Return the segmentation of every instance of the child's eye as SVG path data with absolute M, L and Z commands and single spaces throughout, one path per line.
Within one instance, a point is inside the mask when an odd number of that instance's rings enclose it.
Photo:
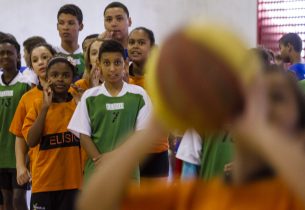
M 70 74 L 68 73 L 66 73 L 62 76 L 65 78 L 69 78 L 70 76 Z
M 139 41 L 139 43 L 138 41 L 139 45 L 144 45 L 146 43 L 143 41 Z
M 106 66 L 109 66 L 110 64 L 110 62 L 109 61 L 105 61 L 102 63 Z
M 58 77 L 58 74 L 55 73 L 51 75 L 51 77 L 56 78 Z
M 107 22 L 111 22 L 112 20 L 112 18 L 106 18 L 105 21 Z
M 131 39 L 130 41 L 129 39 L 129 44 L 132 45 L 136 42 L 135 41 Z
M 75 25 L 75 22 L 73 21 L 69 21 L 68 24 L 71 25 Z
M 98 51 L 97 50 L 93 50 L 91 53 L 92 57 L 93 56 L 97 55 Z
M 122 62 L 119 60 L 115 61 L 114 64 L 118 66 L 121 65 Z
M 118 20 L 116 21 L 122 21 L 123 19 L 124 18 L 120 16 L 120 17 L 115 18 Z

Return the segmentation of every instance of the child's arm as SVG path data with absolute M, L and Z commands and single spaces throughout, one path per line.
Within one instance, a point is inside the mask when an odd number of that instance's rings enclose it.
M 16 136 L 15 148 L 16 158 L 17 179 L 17 181 L 18 185 L 22 185 L 26 183 L 30 180 L 30 175 L 26 165 L 26 158 L 28 150 L 28 147 L 24 139 L 20 137 Z
M 253 150 L 255 152 L 264 160 L 272 166 L 276 173 L 299 197 L 305 205 L 305 184 L 304 180 L 305 174 L 305 163 L 304 140 L 304 136 L 300 139 L 291 137 L 275 128 L 270 123 L 267 118 L 267 107 L 266 103 L 267 99 L 264 86 L 255 86 L 249 90 L 247 97 L 247 105 L 244 114 L 232 124 L 231 131 L 236 140 L 235 143 Z M 238 178 L 239 177 L 234 175 L 239 172 L 234 166 L 233 171 L 233 179 Z
M 101 156 L 99 151 L 98 150 L 90 137 L 84 134 L 80 134 L 80 141 L 81 145 L 84 149 L 90 158 L 92 158 L 95 163 L 99 160 Z
M 88 92 L 85 92 L 77 106 L 71 119 L 68 126 L 68 130 L 78 137 L 80 141 L 82 147 L 86 152 L 90 159 L 91 157 L 95 163 L 96 165 L 96 162 L 99 158 L 101 156 L 99 151 L 95 145 L 91 138 L 91 125 L 86 102 L 87 95 L 85 94 Z
M 30 129 L 27 136 L 27 142 L 30 147 L 34 147 L 39 144 L 42 134 L 44 126 L 45 119 L 50 105 L 51 105 L 52 101 L 52 97 L 53 95 L 52 91 L 50 87 L 48 87 L 44 92 L 43 99 L 43 103 L 40 111 L 36 119 Z
M 136 132 L 130 137 L 120 147 L 113 151 L 103 155 L 101 163 L 97 168 L 95 172 L 84 188 L 82 193 L 78 201 L 78 209 L 83 210 L 94 210 L 105 209 L 109 210 L 118 209 L 121 204 L 120 202 L 124 194 L 124 191 L 130 182 L 130 176 L 139 162 L 151 149 L 153 145 L 165 135 L 165 132 L 156 124 L 152 123 L 147 130 L 144 130 Z

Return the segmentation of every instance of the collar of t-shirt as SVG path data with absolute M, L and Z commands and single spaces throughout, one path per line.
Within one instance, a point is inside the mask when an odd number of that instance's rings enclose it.
M 105 86 L 105 84 L 104 82 L 101 86 L 101 90 L 103 94 L 109 97 L 120 97 L 126 94 L 128 90 L 127 91 L 128 87 L 128 84 L 125 82 L 123 82 L 123 85 L 121 90 L 117 96 L 112 96 L 108 91 Z
M 72 53 L 68 52 L 63 48 L 61 47 L 63 46 L 58 46 L 57 49 L 58 52 L 62 53 L 67 55 L 78 54 L 82 53 L 81 47 L 79 45 L 78 49 L 77 49 Z
M 19 71 L 18 71 L 14 77 L 7 83 L 5 82 L 3 76 L 4 78 L 4 74 L 0 74 L 1 81 L 0 82 L 1 85 L 8 86 L 13 85 L 18 81 L 21 74 Z

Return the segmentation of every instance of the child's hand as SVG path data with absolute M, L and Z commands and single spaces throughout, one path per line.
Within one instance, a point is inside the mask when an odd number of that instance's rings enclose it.
M 100 84 L 100 80 L 102 77 L 99 69 L 95 67 L 94 66 L 90 73 L 89 78 L 90 87 L 95 87 L 99 85 Z
M 74 84 L 71 84 L 71 86 L 75 91 L 76 92 L 72 91 L 71 93 L 76 103 L 78 103 L 81 99 L 82 96 L 85 91 L 85 90 L 81 88 Z
M 272 127 L 267 119 L 267 99 L 266 88 L 264 83 L 263 78 L 258 77 L 257 81 L 245 92 L 246 98 L 246 105 L 244 112 L 241 117 L 234 121 L 230 130 L 239 142 L 255 148 L 257 147 L 257 143 L 256 143 L 255 139 L 259 138 L 259 135 Z
M 95 167 L 97 167 L 101 164 L 103 155 L 101 154 L 99 154 L 99 155 L 95 157 L 92 159 L 94 163 Z
M 232 162 L 229 163 L 224 166 L 224 172 L 227 173 L 231 173 L 233 169 L 234 165 L 234 163 Z
M 114 36 L 114 32 L 112 31 L 106 31 L 102 33 L 101 33 L 98 38 L 104 40 L 110 40 L 114 39 L 113 34 Z
M 23 166 L 24 167 L 17 167 L 17 182 L 19 185 L 23 185 L 30 181 L 31 177 L 29 172 L 27 168 Z
M 47 108 L 52 104 L 53 92 L 51 88 L 52 83 L 51 85 L 50 81 L 47 86 L 44 88 L 43 93 L 43 106 Z

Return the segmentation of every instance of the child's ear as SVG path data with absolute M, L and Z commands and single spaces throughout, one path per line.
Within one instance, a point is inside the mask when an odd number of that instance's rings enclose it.
M 80 25 L 79 31 L 82 31 L 84 26 L 82 22 Z
M 19 52 L 17 55 L 17 62 L 21 62 L 21 54 Z
M 132 21 L 130 17 L 128 19 L 129 23 L 128 26 L 130 27 L 132 25 Z
M 129 68 L 129 61 L 130 63 L 129 58 L 125 58 L 127 59 L 124 59 L 124 68 L 130 69 Z
M 294 49 L 292 45 L 289 43 L 287 44 L 288 48 L 289 53 L 290 52 Z
M 124 63 L 124 74 L 130 75 L 129 74 L 129 63 L 127 58 Z

